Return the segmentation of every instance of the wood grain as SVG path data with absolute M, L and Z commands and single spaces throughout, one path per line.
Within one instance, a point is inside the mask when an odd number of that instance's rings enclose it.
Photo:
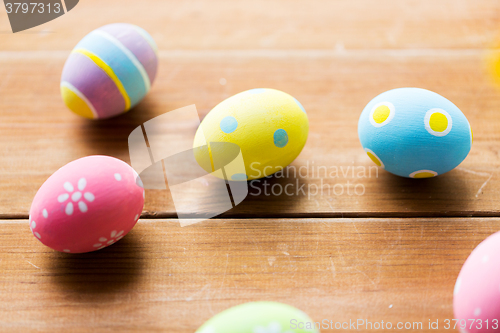
M 500 164 L 500 131 L 498 117 L 500 106 L 500 90 L 493 85 L 486 71 L 483 52 L 433 51 L 417 55 L 402 51 L 373 51 L 368 58 L 364 51 L 317 54 L 289 52 L 284 55 L 242 53 L 231 56 L 214 52 L 194 51 L 170 55 L 162 53 L 160 72 L 151 92 L 139 106 L 123 116 L 105 121 L 94 122 L 79 118 L 66 109 L 59 95 L 59 76 L 66 56 L 65 52 L 41 54 L 24 52 L 15 57 L 0 57 L 0 76 L 4 78 L 0 86 L 1 133 L 0 146 L 2 180 L 0 184 L 0 214 L 4 217 L 27 217 L 31 201 L 40 185 L 56 170 L 74 159 L 93 154 L 111 155 L 129 162 L 127 139 L 130 132 L 145 121 L 171 110 L 195 103 L 202 116 L 223 99 L 244 90 L 257 87 L 271 87 L 285 91 L 296 97 L 306 108 L 310 121 L 310 135 L 303 152 L 292 165 L 298 175 L 291 170 L 287 178 L 273 178 L 253 183 L 248 196 L 242 204 L 226 213 L 224 217 L 249 216 L 255 217 L 428 216 L 499 216 L 500 180 L 497 174 Z M 453 101 L 468 117 L 474 132 L 474 143 L 470 154 L 460 167 L 435 179 L 411 180 L 394 176 L 382 170 L 377 173 L 361 148 L 357 135 L 357 120 L 364 106 L 374 97 L 385 90 L 406 86 L 424 87 L 437 92 Z M 145 209 L 147 216 L 176 217 L 169 191 L 148 190 Z M 196 130 L 197 124 L 181 122 L 178 129 L 189 140 Z M 291 195 L 272 195 L 288 184 Z M 366 177 L 358 175 L 359 168 L 365 169 Z M 228 82 L 224 85 L 218 83 L 222 77 Z M 359 184 L 357 194 L 353 194 L 355 184 Z M 205 196 L 200 201 L 212 199 Z M 202 196 L 194 191 L 193 196 Z
M 191 333 L 214 314 L 247 301 L 270 300 L 293 304 L 317 320 L 349 321 L 360 318 L 373 321 L 422 322 L 426 333 L 428 320 L 452 319 L 452 290 L 461 265 L 477 244 L 500 228 L 500 88 L 493 84 L 485 58 L 497 54 L 500 37 L 500 3 L 496 0 L 355 0 L 345 1 L 271 0 L 237 1 L 229 0 L 149 1 L 84 0 L 69 13 L 42 26 L 12 35 L 6 13 L 0 9 L 0 219 L 0 295 L 0 332 L 152 332 Z M 267 185 L 254 183 L 245 202 L 215 219 L 181 229 L 175 218 L 176 214 L 169 191 L 147 190 L 144 217 L 126 238 L 110 247 L 94 253 L 72 255 L 55 252 L 39 243 L 30 233 L 26 220 L 34 193 L 53 172 L 74 159 L 93 154 L 110 155 L 129 162 L 127 139 L 132 130 L 146 121 L 171 110 L 194 104 L 203 118 L 217 103 L 239 92 L 256 87 L 276 88 L 292 94 L 305 106 L 311 123 L 307 146 L 292 165 L 301 175 L 267 179 Z M 411 180 L 395 177 L 382 170 L 365 178 L 352 173 L 352 167 L 369 168 L 372 164 L 362 150 L 357 137 L 357 120 L 366 103 L 383 91 L 404 86 L 421 87 L 436 91 L 451 100 L 465 113 L 474 131 L 474 145 L 468 158 L 456 169 L 435 179 Z M 132 111 L 120 117 L 93 123 L 72 114 L 63 104 L 59 94 L 59 81 L 64 61 L 77 42 L 91 30 L 114 21 L 138 24 L 150 32 L 160 47 L 160 71 L 149 95 Z M 301 191 L 297 196 L 256 194 L 260 190 L 288 186 Z M 179 122 L 179 131 L 188 140 L 196 132 L 196 123 Z M 321 187 L 339 184 L 345 189 L 342 194 L 314 192 Z M 349 194 L 347 183 L 363 185 L 363 195 Z M 327 167 L 328 176 L 318 174 L 319 167 Z M 194 192 L 201 202 L 211 199 Z M 331 176 L 332 168 L 338 168 L 337 176 Z
M 297 306 L 317 321 L 324 320 L 345 321 L 361 318 L 373 321 L 424 322 L 424 329 L 414 331 L 429 332 L 425 325 L 430 320 L 452 318 L 452 291 L 460 268 L 472 249 L 490 234 L 500 229 L 500 218 L 460 218 L 452 219 L 281 219 L 212 220 L 182 229 L 175 220 L 141 220 L 129 235 L 115 245 L 94 253 L 70 255 L 53 251 L 39 243 L 31 234 L 25 220 L 0 221 L 0 331 L 5 332 L 71 332 L 145 331 L 192 332 L 213 315 L 230 307 L 247 301 L 272 300 Z
M 495 38 L 499 37 L 500 28 L 500 6 L 497 0 L 399 0 L 355 0 L 319 1 L 297 0 L 293 1 L 271 0 L 240 1 L 226 0 L 203 1 L 199 0 L 179 1 L 169 0 L 127 1 L 125 6 L 120 0 L 84 0 L 75 9 L 58 19 L 28 31 L 12 35 L 5 10 L 0 11 L 1 50 L 70 50 L 88 32 L 100 26 L 114 22 L 125 22 L 137 24 L 150 32 L 162 50 L 235 49 L 316 49 L 429 48 L 478 48 L 491 47 Z

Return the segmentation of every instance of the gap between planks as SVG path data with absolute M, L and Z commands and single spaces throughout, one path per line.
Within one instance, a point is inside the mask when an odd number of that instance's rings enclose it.
M 320 218 L 327 219 L 350 218 L 368 219 L 373 218 L 455 218 L 500 218 L 500 212 L 484 212 L 486 211 L 474 212 L 470 211 L 458 212 L 449 211 L 447 212 L 342 212 L 296 213 L 260 214 L 256 213 L 250 214 L 240 214 L 224 213 L 206 220 L 218 220 L 257 219 L 315 219 Z M 169 212 L 142 212 L 140 219 L 144 220 L 169 219 L 177 219 L 177 214 Z M 0 220 L 29 220 L 29 214 L 0 214 Z M 191 217 L 198 220 L 204 217 L 198 216 Z

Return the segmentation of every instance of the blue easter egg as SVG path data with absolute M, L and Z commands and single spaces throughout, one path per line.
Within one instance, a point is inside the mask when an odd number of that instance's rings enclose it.
M 448 172 L 460 164 L 466 157 L 471 149 L 472 141 L 472 131 L 468 120 L 458 107 L 442 96 L 428 90 L 416 88 L 399 88 L 382 93 L 370 101 L 361 114 L 358 125 L 358 135 L 363 148 L 372 161 L 389 172 L 399 176 L 411 178 L 424 178 L 433 177 Z

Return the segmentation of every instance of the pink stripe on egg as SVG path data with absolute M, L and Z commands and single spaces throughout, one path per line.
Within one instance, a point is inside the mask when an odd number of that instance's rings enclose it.
M 124 45 L 127 49 L 131 51 L 143 66 L 152 84 L 156 75 L 158 61 L 156 53 L 146 39 L 135 29 L 133 25 L 120 23 L 118 24 L 110 24 L 98 29 L 106 32 L 114 37 Z
M 80 91 L 93 105 L 97 113 L 99 118 L 108 118 L 123 113 L 125 109 L 125 102 L 123 97 L 113 81 L 109 76 L 88 57 L 79 53 L 72 53 L 65 64 L 62 75 L 62 82 L 66 81 L 70 83 Z

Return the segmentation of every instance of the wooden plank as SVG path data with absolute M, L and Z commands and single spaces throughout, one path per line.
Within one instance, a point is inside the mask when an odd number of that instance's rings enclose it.
M 284 52 L 224 54 L 210 51 L 193 51 L 162 55 L 158 79 L 149 95 L 136 109 L 118 118 L 96 122 L 81 119 L 66 109 L 59 95 L 59 79 L 66 53 L 10 53 L 0 57 L 0 141 L 0 169 L 2 176 L 0 183 L 0 213 L 4 218 L 27 217 L 31 201 L 40 185 L 61 166 L 80 157 L 96 154 L 111 155 L 129 162 L 127 138 L 131 131 L 145 121 L 163 113 L 194 103 L 202 115 L 225 98 L 244 90 L 257 87 L 271 87 L 285 91 L 296 97 L 306 108 L 310 122 L 309 139 L 302 153 L 292 165 L 301 174 L 296 176 L 291 172 L 288 178 L 275 178 L 253 185 L 247 198 L 242 204 L 228 212 L 225 216 L 281 217 L 308 216 L 315 217 L 362 216 L 498 216 L 500 204 L 499 152 L 500 130 L 498 120 L 500 105 L 500 91 L 492 83 L 484 68 L 484 52 L 430 51 L 419 53 L 381 50 L 372 52 L 356 51 L 333 53 Z M 464 111 L 474 129 L 474 143 L 471 153 L 459 168 L 434 179 L 411 180 L 393 176 L 382 170 L 378 174 L 368 167 L 373 165 L 361 148 L 357 135 L 357 121 L 362 109 L 373 97 L 386 90 L 406 86 L 424 87 L 444 95 Z M 153 216 L 174 217 L 175 211 L 169 191 L 147 190 L 145 212 Z M 189 139 L 196 131 L 196 123 L 179 123 L 179 131 Z M 275 193 L 288 184 L 292 184 L 293 195 L 269 195 L 272 185 Z M 360 167 L 372 172 L 371 177 L 351 173 L 353 167 Z M 358 194 L 364 189 L 363 195 L 352 195 L 354 187 L 346 183 L 359 184 Z M 330 193 L 317 191 L 322 183 L 330 186 Z M 328 168 L 327 178 L 320 167 Z M 225 85 L 220 84 L 221 77 L 227 81 Z M 337 168 L 337 174 L 332 174 L 332 168 Z
M 426 322 L 452 318 L 452 293 L 455 281 L 462 264 L 473 249 L 486 237 L 500 228 L 500 219 L 496 218 L 440 219 L 317 219 L 211 220 L 181 229 L 175 220 L 141 220 L 128 236 L 116 244 L 100 251 L 86 254 L 68 254 L 55 252 L 41 244 L 31 235 L 26 220 L 0 220 L 0 332 L 61 332 L 70 330 L 74 332 L 149 331 L 192 332 L 213 315 L 232 306 L 250 301 L 271 300 L 287 303 L 300 308 L 317 321 L 324 320 L 345 321 L 361 318 L 373 321 L 395 322 L 424 322 L 423 329 L 414 331 L 428 332 Z
M 439 0 L 403 1 L 385 0 L 317 1 L 312 4 L 307 0 L 288 1 L 272 0 L 238 1 L 216 0 L 208 1 L 181 1 L 169 0 L 129 1 L 125 7 L 120 0 L 83 0 L 69 13 L 55 20 L 25 32 L 12 35 L 5 10 L 0 11 L 1 50 L 71 50 L 85 34 L 98 27 L 113 22 L 127 22 L 139 25 L 148 30 L 157 42 L 161 50 L 184 49 L 308 49 L 435 48 L 477 48 L 490 47 L 498 36 L 500 23 L 500 3 L 495 0 Z

